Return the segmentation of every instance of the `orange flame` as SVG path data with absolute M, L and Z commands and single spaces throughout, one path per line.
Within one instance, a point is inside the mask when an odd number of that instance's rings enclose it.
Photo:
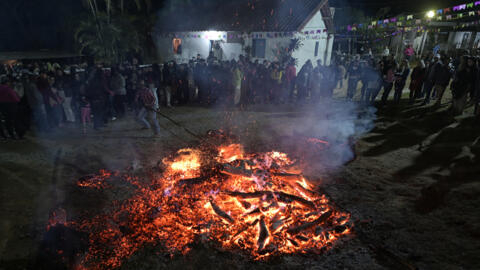
M 195 241 L 212 241 L 222 248 L 232 250 L 242 250 L 257 260 L 271 256 L 290 253 L 319 253 L 331 247 L 336 240 L 350 233 L 350 214 L 339 211 L 330 204 L 327 197 L 314 191 L 316 187 L 293 169 L 295 161 L 290 159 L 286 153 L 276 152 L 246 154 L 241 144 L 219 146 L 214 152 L 204 149 L 182 149 L 172 158 L 162 160 L 166 167 L 161 177 L 155 181 L 155 185 L 141 182 L 131 178 L 126 179 L 138 186 L 138 191 L 133 197 L 113 207 L 112 214 L 99 215 L 92 219 L 71 223 L 78 229 L 90 234 L 90 247 L 81 264 L 82 269 L 107 269 L 119 267 L 123 260 L 147 244 L 161 245 L 169 254 L 181 253 L 185 255 L 190 249 L 190 244 Z

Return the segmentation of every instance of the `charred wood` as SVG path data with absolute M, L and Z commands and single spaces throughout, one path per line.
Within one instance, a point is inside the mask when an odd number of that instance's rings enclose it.
M 290 228 L 286 231 L 290 234 L 296 234 L 304 230 L 306 230 L 315 226 L 326 221 L 332 214 L 332 211 L 328 211 L 318 218 L 316 220 L 309 222 L 296 226 Z
M 216 214 L 228 221 L 229 223 L 233 223 L 234 221 L 234 219 L 228 214 L 221 209 L 211 200 L 210 199 L 210 203 L 212 207 L 212 208 Z
M 258 248 L 259 251 L 263 249 L 265 244 L 265 242 L 269 236 L 269 234 L 263 215 L 261 219 L 260 218 L 259 229 L 259 237 L 257 242 Z

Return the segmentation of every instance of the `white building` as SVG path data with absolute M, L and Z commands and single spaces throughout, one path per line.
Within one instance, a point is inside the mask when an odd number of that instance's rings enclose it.
M 329 7 L 327 0 L 265 0 L 257 1 L 237 0 L 235 1 L 226 1 L 213 8 L 208 6 L 203 10 L 192 11 L 187 14 L 175 14 L 165 18 L 155 29 L 155 41 L 157 46 L 158 54 L 162 61 L 176 60 L 178 62 L 186 62 L 199 54 L 206 59 L 211 53 L 218 59 L 225 60 L 238 59 L 240 55 L 249 55 L 252 60 L 262 60 L 278 61 L 281 52 L 291 44 L 291 40 L 296 38 L 300 39 L 303 45 L 291 55 L 298 60 L 298 65 L 303 65 L 309 58 L 314 63 L 318 58 L 328 65 L 330 62 L 334 37 L 333 16 L 333 8 Z

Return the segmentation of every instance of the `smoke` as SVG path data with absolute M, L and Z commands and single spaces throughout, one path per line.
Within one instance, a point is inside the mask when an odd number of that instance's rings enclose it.
M 250 106 L 243 112 L 237 112 L 227 118 L 231 122 L 224 122 L 235 135 L 239 136 L 241 140 L 251 150 L 255 152 L 255 148 L 270 147 L 270 149 L 259 149 L 262 150 L 278 150 L 293 154 L 305 160 L 308 165 L 315 171 L 324 172 L 335 170 L 355 158 L 355 144 L 358 139 L 373 128 L 376 117 L 376 109 L 362 104 L 343 100 L 325 99 L 318 103 L 303 105 L 258 105 Z

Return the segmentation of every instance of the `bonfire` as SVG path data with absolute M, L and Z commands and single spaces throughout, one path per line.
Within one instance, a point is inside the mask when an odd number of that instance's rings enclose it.
M 135 187 L 135 194 L 126 200 L 116 202 L 107 213 L 79 220 L 64 221 L 65 225 L 88 235 L 88 249 L 78 262 L 77 269 L 112 269 L 120 266 L 124 260 L 146 245 L 158 246 L 161 252 L 172 255 L 189 253 L 194 243 L 203 242 L 222 250 L 241 252 L 253 260 L 264 260 L 284 254 L 310 253 L 319 254 L 332 247 L 337 240 L 351 234 L 350 215 L 334 206 L 324 194 L 319 193 L 317 187 L 303 176 L 297 160 L 289 158 L 287 154 L 275 151 L 258 153 L 247 153 L 241 144 L 229 142 L 217 145 L 204 144 L 194 148 L 182 149 L 163 159 L 160 166 L 161 172 L 150 180 L 146 181 L 130 174 L 102 171 L 98 174 L 81 178 L 77 184 L 79 188 L 108 189 L 113 181 L 126 181 Z

